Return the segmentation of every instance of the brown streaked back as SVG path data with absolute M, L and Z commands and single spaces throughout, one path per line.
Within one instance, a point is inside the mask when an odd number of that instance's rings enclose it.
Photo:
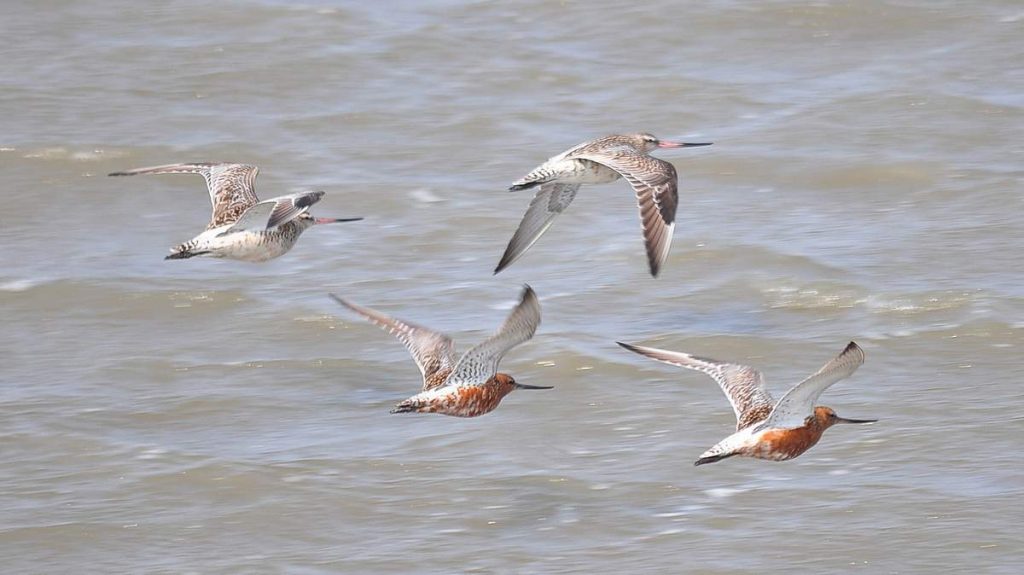
M 254 187 L 259 168 L 253 165 L 230 163 L 181 163 L 135 169 L 111 173 L 111 176 L 187 173 L 202 175 L 206 181 L 212 207 L 211 221 L 206 229 L 211 229 L 236 222 L 245 211 L 259 201 Z

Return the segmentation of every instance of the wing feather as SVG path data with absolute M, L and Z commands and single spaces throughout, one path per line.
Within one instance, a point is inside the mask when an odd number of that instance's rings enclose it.
M 458 361 L 447 380 L 445 385 L 483 385 L 497 373 L 498 364 L 504 355 L 512 348 L 527 341 L 532 337 L 541 321 L 540 305 L 534 290 L 526 285 L 520 301 L 494 335 L 466 352 Z
M 702 372 L 710 376 L 717 382 L 732 406 L 737 420 L 737 431 L 767 418 L 772 409 L 774 401 L 766 387 L 764 376 L 760 371 L 748 366 L 723 362 L 712 359 L 699 357 L 684 353 L 634 345 L 617 342 L 624 348 L 655 360 L 677 366 Z
M 392 317 L 370 308 L 358 305 L 333 294 L 329 294 L 334 300 L 396 336 L 409 350 L 421 372 L 424 382 L 422 391 L 426 391 L 442 384 L 443 380 L 432 377 L 439 372 L 450 371 L 455 361 L 453 340 L 444 334 Z
M 247 209 L 259 202 L 255 190 L 255 180 L 258 174 L 259 168 L 253 165 L 230 163 L 181 163 L 141 168 L 111 173 L 110 176 L 188 173 L 202 175 L 206 181 L 212 207 L 211 221 L 207 230 L 237 221 Z
M 630 183 L 636 195 L 651 276 L 657 276 L 668 255 L 674 230 L 675 218 L 678 202 L 678 178 L 674 166 L 670 163 L 640 152 L 633 148 L 627 147 L 577 154 L 576 157 L 599 163 L 614 170 Z
M 769 427 L 792 428 L 803 426 L 806 418 L 812 414 L 818 398 L 828 387 L 852 375 L 865 360 L 864 351 L 854 342 L 850 342 L 845 349 L 816 372 L 795 386 L 784 395 L 775 406 L 766 423 Z
M 510 241 L 494 273 L 496 274 L 515 261 L 525 253 L 540 237 L 550 226 L 555 218 L 567 208 L 574 198 L 580 186 L 579 184 L 564 184 L 551 182 L 543 184 L 532 200 L 518 227 Z

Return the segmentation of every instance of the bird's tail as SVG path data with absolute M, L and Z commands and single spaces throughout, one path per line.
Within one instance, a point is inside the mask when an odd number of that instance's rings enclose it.
M 748 437 L 747 435 L 741 432 L 737 432 L 721 441 L 701 454 L 694 464 L 696 466 L 716 462 L 739 454 Z
M 530 189 L 539 185 L 543 182 L 538 181 L 525 182 L 521 181 L 517 182 L 510 186 L 509 191 L 520 191 Z
M 697 466 L 705 464 L 712 463 L 734 456 L 737 453 L 726 453 L 722 454 L 707 456 L 702 456 L 694 462 L 694 465 Z
M 404 413 L 412 413 L 419 412 L 426 404 L 423 402 L 414 398 L 409 398 L 396 405 L 390 412 L 391 414 Z
M 165 260 L 187 259 L 192 257 L 204 255 L 210 253 L 209 251 L 199 250 L 195 242 L 189 242 L 178 245 L 171 249 L 171 253 L 165 257 Z

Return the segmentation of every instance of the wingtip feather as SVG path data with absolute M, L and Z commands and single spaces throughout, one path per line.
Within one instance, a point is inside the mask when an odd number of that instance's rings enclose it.
M 866 356 L 864 350 L 852 340 L 848 344 L 840 354 L 840 356 L 850 356 L 855 358 L 859 364 L 863 363 Z
M 345 307 L 351 310 L 355 311 L 355 307 L 354 304 L 343 298 L 333 293 L 328 293 L 328 296 L 332 298 L 336 302 Z
M 513 236 L 506 248 L 499 262 L 494 271 L 494 275 L 496 275 L 513 263 L 527 250 L 521 249 L 514 245 L 516 242 L 515 236 Z
M 537 298 L 536 293 L 532 287 L 529 284 L 525 283 L 523 285 L 523 291 L 521 299 L 524 300 L 530 297 Z
M 496 275 L 505 269 L 511 262 L 506 261 L 506 259 L 504 256 L 494 270 L 492 275 Z
M 631 351 L 639 353 L 637 347 L 631 344 L 626 343 L 618 341 L 615 342 L 615 343 L 625 349 Z

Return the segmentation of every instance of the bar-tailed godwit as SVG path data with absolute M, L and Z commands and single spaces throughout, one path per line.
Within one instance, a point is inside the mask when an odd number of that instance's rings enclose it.
M 864 351 L 852 342 L 837 356 L 812 375 L 790 389 L 777 403 L 766 389 L 763 374 L 749 366 L 727 363 L 683 353 L 627 344 L 619 342 L 620 346 L 659 361 L 706 373 L 718 383 L 730 402 L 737 418 L 737 431 L 706 451 L 696 460 L 695 465 L 711 463 L 733 456 L 740 456 L 779 461 L 795 458 L 816 444 L 826 429 L 838 423 L 862 424 L 878 421 L 841 418 L 831 408 L 814 405 L 821 393 L 835 383 L 851 375 L 864 361 Z
M 494 273 L 498 273 L 519 258 L 548 229 L 555 217 L 563 212 L 572 201 L 581 185 L 608 183 L 623 177 L 630 183 L 636 195 L 651 276 L 657 276 L 668 254 L 674 228 L 678 199 L 676 170 L 671 163 L 650 156 L 649 152 L 658 148 L 707 146 L 711 143 L 686 143 L 661 140 L 650 134 L 640 133 L 631 135 L 613 135 L 582 143 L 546 161 L 511 186 L 511 191 L 540 187 L 508 245 Z
M 529 286 L 525 286 L 521 299 L 498 331 L 490 338 L 470 349 L 456 361 L 453 340 L 446 335 L 414 324 L 391 317 L 372 309 L 357 305 L 331 293 L 336 301 L 397 336 L 407 347 L 421 371 L 423 384 L 421 392 L 399 403 L 390 413 L 436 413 L 459 417 L 474 417 L 488 413 L 496 408 L 504 396 L 516 389 L 551 389 L 551 386 L 537 386 L 518 383 L 510 375 L 497 372 L 498 364 L 507 351 L 531 338 L 540 322 L 540 306 L 536 294 Z
M 312 225 L 359 220 L 363 218 L 314 218 L 307 210 L 324 196 L 322 191 L 300 192 L 277 197 L 260 202 L 253 187 L 259 170 L 257 166 L 231 163 L 184 163 L 134 169 L 111 173 L 110 176 L 126 176 L 146 174 L 190 173 L 202 175 L 206 181 L 213 210 L 211 220 L 205 231 L 192 239 L 173 248 L 165 259 L 183 259 L 199 256 L 234 259 L 250 262 L 261 262 L 281 256 L 292 248 L 301 234 Z

